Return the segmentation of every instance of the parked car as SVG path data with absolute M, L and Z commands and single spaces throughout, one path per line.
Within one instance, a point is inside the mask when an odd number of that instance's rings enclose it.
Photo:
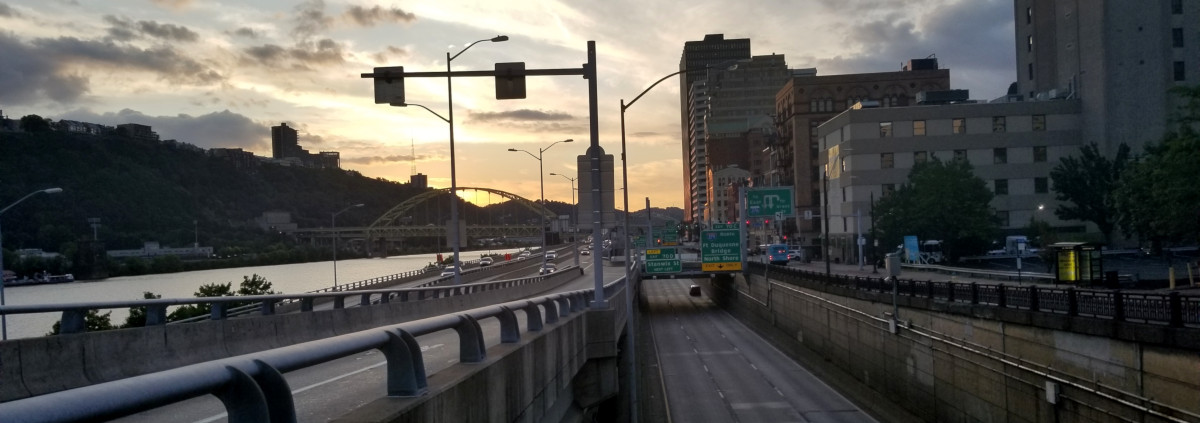
M 493 264 L 493 259 L 490 257 L 482 257 L 479 262 L 479 266 L 487 266 Z

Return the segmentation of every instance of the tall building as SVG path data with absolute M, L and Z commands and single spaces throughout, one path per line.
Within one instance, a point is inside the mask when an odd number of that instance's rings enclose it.
M 718 170 L 709 167 L 708 174 L 708 202 L 705 207 L 703 220 L 705 224 L 718 223 L 725 223 L 736 219 L 727 218 L 731 215 L 735 215 L 738 207 L 737 190 L 728 190 L 729 187 L 741 187 L 750 177 L 750 172 L 736 165 L 732 165 Z
M 750 168 L 748 151 L 752 148 L 747 134 L 752 130 L 769 129 L 772 125 L 776 93 L 790 75 L 783 55 L 755 56 L 734 66 L 709 69 L 705 83 L 707 99 L 705 107 L 693 106 L 693 125 L 698 120 L 696 116 L 702 114 L 703 132 L 692 131 L 691 148 L 688 155 L 691 218 L 696 221 L 703 220 L 705 205 L 708 201 L 707 167 L 711 165 L 723 166 L 738 164 L 744 169 Z M 725 157 L 709 158 L 708 149 L 720 144 L 732 144 L 743 150 L 738 154 L 739 160 L 734 162 Z
M 817 129 L 822 123 L 862 101 L 875 102 L 885 108 L 917 104 L 917 93 L 924 91 L 938 91 L 950 89 L 949 69 L 939 69 L 936 59 L 913 59 L 899 71 L 840 75 L 817 76 L 815 72 L 791 77 L 778 92 L 776 97 L 775 122 L 779 143 L 768 146 L 770 159 L 766 167 L 779 180 L 791 180 L 795 190 L 796 214 L 801 215 L 807 210 L 816 215 L 820 214 L 821 179 L 818 160 L 820 155 Z M 819 242 L 821 228 L 819 219 L 808 220 L 796 219 L 792 238 L 803 245 L 812 245 Z
M 692 154 L 696 140 L 693 136 L 693 126 L 691 120 L 693 116 L 693 101 L 700 97 L 692 95 L 695 82 L 709 79 L 706 72 L 686 72 L 680 75 L 681 144 L 682 150 L 683 167 L 685 221 L 691 222 L 699 216 L 698 210 L 693 207 L 696 190 L 691 185 L 693 177 Z M 679 66 L 680 70 L 696 70 L 725 62 L 750 58 L 750 40 L 746 38 L 740 39 L 725 39 L 723 34 L 706 34 L 703 40 L 685 42 Z
M 410 180 L 409 182 L 411 186 L 418 188 L 423 190 L 428 187 L 428 176 L 421 173 L 417 173 L 410 176 Z
M 296 130 L 290 127 L 289 128 L 285 122 L 278 126 L 271 127 L 272 141 L 272 157 L 276 159 L 281 159 L 289 157 L 297 157 L 297 153 L 301 150 L 298 144 L 298 134 Z
M 1076 98 L 1081 99 L 1082 139 L 1099 143 L 1102 151 L 1112 156 L 1121 142 L 1140 153 L 1145 142 L 1160 140 L 1178 103 L 1168 90 L 1175 86 L 1200 82 L 1200 57 L 1195 54 L 1200 43 L 1200 2 L 1183 0 L 1129 1 L 1014 0 L 1017 94 L 1031 99 Z

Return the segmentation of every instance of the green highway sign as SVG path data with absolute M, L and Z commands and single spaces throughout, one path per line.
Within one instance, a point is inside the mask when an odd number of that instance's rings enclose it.
M 648 273 L 678 273 L 682 270 L 680 258 L 675 248 L 651 248 L 646 250 L 646 264 L 645 271 Z
M 747 190 L 747 213 L 749 217 L 766 217 L 773 218 L 779 216 L 787 217 L 794 215 L 794 197 L 792 187 L 779 187 L 777 188 L 752 188 Z
M 736 224 L 731 224 L 715 223 L 713 224 L 712 224 L 710 229 L 738 229 L 738 225 Z
M 738 229 L 716 229 L 702 231 L 701 238 L 701 271 L 741 271 L 742 252 L 740 232 Z
M 655 229 L 653 233 L 657 245 L 668 246 L 677 246 L 679 242 L 679 238 L 677 229 Z

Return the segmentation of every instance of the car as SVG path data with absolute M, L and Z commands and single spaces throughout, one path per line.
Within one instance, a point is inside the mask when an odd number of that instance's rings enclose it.
M 789 248 L 788 252 L 789 256 L 789 260 L 794 261 L 803 261 L 803 253 L 801 249 L 795 248 Z
M 455 268 L 451 267 L 442 270 L 442 271 L 439 277 L 443 277 L 454 276 L 455 272 Z
M 580 251 L 580 255 L 591 255 L 591 251 L 589 249 L 585 249 L 585 250 Z
M 689 288 L 689 295 L 695 297 L 699 297 L 702 295 L 701 288 L 700 286 L 696 284 L 692 284 Z
M 787 245 L 781 244 L 772 244 L 766 247 L 767 261 L 773 265 L 787 265 L 789 258 Z
M 547 260 L 553 260 L 557 258 L 557 255 L 555 251 L 547 251 L 545 255 Z
M 557 269 L 555 265 L 551 263 L 547 263 L 545 266 L 539 269 L 539 275 L 544 275 L 552 273 L 557 271 Z
M 490 257 L 484 257 L 479 260 L 479 266 L 489 266 L 489 265 L 493 264 L 493 259 Z

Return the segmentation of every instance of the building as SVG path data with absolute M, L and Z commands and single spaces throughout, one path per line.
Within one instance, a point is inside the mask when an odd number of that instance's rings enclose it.
M 413 174 L 415 175 L 410 175 L 410 179 L 409 184 L 412 186 L 423 190 L 424 189 L 428 188 L 428 176 L 424 174 L 420 173 Z
M 117 125 L 117 133 L 132 139 L 144 141 L 159 141 L 159 135 L 152 130 L 151 126 L 129 123 L 125 124 Z
M 1200 43 L 1200 2 L 1182 0 L 1081 2 L 1077 0 L 1014 0 L 1017 78 L 1015 94 L 1026 99 L 1075 98 L 1081 100 L 1082 138 L 1098 142 L 1102 152 L 1111 157 L 1121 143 L 1128 144 L 1134 153 L 1141 153 L 1146 142 L 1159 140 L 1168 127 L 1169 119 L 1180 103 L 1167 91 L 1172 87 L 1200 83 L 1200 57 L 1195 54 Z
M 792 182 L 779 184 L 795 186 L 796 215 L 802 215 L 806 210 L 819 215 L 820 191 L 818 126 L 861 101 L 874 101 L 886 108 L 913 105 L 917 104 L 916 94 L 950 89 L 949 69 L 940 69 L 935 58 L 910 60 L 900 71 L 820 76 L 813 71 L 791 77 L 777 92 L 775 110 L 775 128 L 778 132 L 779 143 L 769 145 L 767 169 L 774 174 L 773 179 Z M 816 245 L 821 231 L 820 220 L 794 220 L 797 232 L 789 238 L 802 245 Z
M 69 120 L 60 120 L 55 123 L 62 130 L 68 132 L 95 135 L 100 135 L 109 133 L 115 129 L 113 127 L 92 123 Z
M 300 152 L 300 148 L 298 144 L 298 134 L 296 130 L 290 127 L 285 122 L 278 126 L 271 127 L 272 147 L 272 158 L 277 159 L 281 159 L 289 157 L 297 157 Z
M 1049 174 L 1060 159 L 1077 153 L 1082 144 L 1081 100 L 1064 100 L 977 104 L 970 103 L 883 108 L 865 108 L 846 110 L 817 127 L 822 166 L 829 165 L 828 193 L 830 224 L 831 259 L 854 263 L 857 256 L 854 239 L 859 225 L 855 216 L 862 215 L 862 233 L 870 233 L 870 200 L 885 197 L 908 181 L 908 175 L 914 164 L 935 157 L 941 160 L 967 160 L 995 194 L 991 203 L 1004 230 L 1013 233 L 1027 226 L 1032 218 L 1046 222 L 1062 231 L 1085 231 L 1081 222 L 1059 220 L 1052 211 L 1059 205 L 1051 189 Z
M 706 99 L 701 100 L 698 88 L 691 96 L 693 103 L 693 115 L 689 120 L 693 126 L 702 125 L 703 131 L 692 130 L 690 143 L 691 147 L 688 155 L 690 198 L 690 220 L 703 220 L 704 206 L 707 202 L 707 168 L 710 164 L 717 165 L 737 164 L 744 169 L 750 169 L 749 152 L 751 148 L 747 134 L 751 130 L 771 129 L 772 123 L 771 115 L 774 111 L 776 93 L 790 75 L 783 55 L 763 55 L 708 70 L 708 77 L 703 83 Z M 707 150 L 717 144 L 731 144 L 740 150 L 736 159 L 708 154 Z
M 190 247 L 179 248 L 163 247 L 156 241 L 146 241 L 142 249 L 118 250 L 110 250 L 106 252 L 109 257 L 127 257 L 150 258 L 162 256 L 175 256 L 201 258 L 207 258 L 212 256 L 213 252 L 213 247 L 201 247 L 197 245 Z
M 585 232 L 592 231 L 594 219 L 593 211 L 591 162 L 587 154 L 577 156 L 577 175 L 580 192 L 576 209 L 577 213 L 578 230 Z M 614 214 L 615 205 L 614 190 L 614 156 L 610 154 L 604 154 L 602 147 L 588 147 L 592 148 L 600 148 L 601 161 L 600 165 L 601 219 L 601 229 L 612 229 L 617 226 Z
M 678 70 L 697 70 L 725 62 L 747 59 L 751 57 L 749 38 L 726 40 L 723 34 L 706 34 L 703 40 L 685 42 Z M 681 144 L 684 167 L 683 172 L 685 221 L 690 222 L 699 215 L 692 206 L 695 202 L 692 197 L 695 192 L 691 185 L 693 174 L 692 157 L 693 143 L 702 138 L 693 138 L 693 128 L 690 121 L 693 116 L 693 84 L 699 81 L 708 79 L 708 74 L 704 72 L 686 72 L 680 75 Z
M 728 222 L 737 219 L 735 217 L 730 220 L 729 216 L 736 216 L 738 207 L 737 187 L 743 186 L 750 177 L 750 171 L 733 165 L 716 170 L 710 167 L 708 171 L 708 190 L 707 197 L 708 201 L 705 206 L 703 222 L 707 224 Z M 728 189 L 731 185 L 736 188 L 732 191 Z
M 243 169 L 251 169 L 257 167 L 260 162 L 256 158 L 252 152 L 246 151 L 240 148 L 213 148 L 208 150 L 207 154 L 211 157 L 217 158 L 232 162 L 236 168 Z

